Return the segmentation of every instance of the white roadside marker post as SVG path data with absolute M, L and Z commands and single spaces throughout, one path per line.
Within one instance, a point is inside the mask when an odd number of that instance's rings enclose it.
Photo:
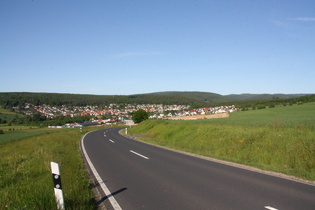
M 57 204 L 57 208 L 61 210 L 63 210 L 65 209 L 64 205 L 64 201 L 62 189 L 60 174 L 59 166 L 58 163 L 52 162 L 51 161 L 52 178 L 53 176 L 54 191 L 56 199 Z
M 127 136 L 128 133 L 127 128 L 125 128 L 125 133 Z

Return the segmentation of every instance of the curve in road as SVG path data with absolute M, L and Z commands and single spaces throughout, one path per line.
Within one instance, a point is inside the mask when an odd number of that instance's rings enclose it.
M 81 145 L 85 158 L 101 189 L 103 200 L 108 208 L 111 204 L 113 209 L 268 209 L 272 210 L 281 209 L 315 209 L 315 186 L 313 185 L 280 178 L 199 158 L 164 149 L 129 139 L 117 133 L 121 128 L 112 128 L 94 131 L 87 134 L 82 138 Z

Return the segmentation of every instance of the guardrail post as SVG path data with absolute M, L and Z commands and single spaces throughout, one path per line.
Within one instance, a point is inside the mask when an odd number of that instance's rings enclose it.
M 57 204 L 57 208 L 61 210 L 63 210 L 65 209 L 64 205 L 64 201 L 62 189 L 60 174 L 59 166 L 58 163 L 52 162 L 51 161 L 52 178 L 53 176 L 54 191 L 56 199 Z

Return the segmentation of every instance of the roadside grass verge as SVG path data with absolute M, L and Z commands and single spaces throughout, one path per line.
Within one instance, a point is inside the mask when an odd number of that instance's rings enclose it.
M 268 170 L 282 173 L 310 180 L 315 180 L 315 131 L 314 127 L 315 119 L 315 103 L 308 104 L 282 107 L 269 109 L 232 113 L 230 118 L 186 121 L 154 120 L 147 120 L 129 129 L 129 134 L 134 135 L 143 134 L 147 134 L 142 140 L 152 143 L 180 150 L 205 156 L 212 157 Z
M 0 163 L 0 209 L 57 209 L 55 200 L 51 173 L 50 162 L 57 162 L 60 167 L 62 183 L 66 209 L 95 209 L 95 204 L 91 190 L 90 184 L 81 154 L 79 148 L 79 143 L 82 135 L 89 131 L 100 128 L 88 127 L 81 133 L 79 129 L 70 129 L 48 134 L 40 135 L 30 137 L 5 143 L 0 145 L 1 156 Z

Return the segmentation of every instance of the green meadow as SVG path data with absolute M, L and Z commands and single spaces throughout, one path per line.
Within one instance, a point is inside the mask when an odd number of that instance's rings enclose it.
M 82 135 L 89 131 L 97 128 L 84 128 L 82 133 L 77 129 L 56 129 L 53 133 L 51 130 L 35 128 L 33 129 L 24 129 L 16 127 L 14 130 L 6 130 L 5 133 L 0 135 L 4 143 L 0 144 L 1 159 L 0 160 L 0 209 L 57 209 L 54 194 L 50 162 L 56 162 L 60 165 L 61 177 L 66 209 L 95 209 L 95 204 L 91 190 L 92 186 L 90 184 L 83 160 L 80 153 L 79 144 Z
M 196 120 L 188 121 L 154 120 L 147 120 L 129 129 L 129 134 L 133 135 L 146 134 L 140 139 L 148 142 L 175 149 L 192 153 L 256 167 L 265 170 L 273 171 L 295 176 L 301 178 L 315 181 L 315 103 L 308 103 L 302 105 L 282 106 L 272 108 L 231 113 L 229 118 Z

